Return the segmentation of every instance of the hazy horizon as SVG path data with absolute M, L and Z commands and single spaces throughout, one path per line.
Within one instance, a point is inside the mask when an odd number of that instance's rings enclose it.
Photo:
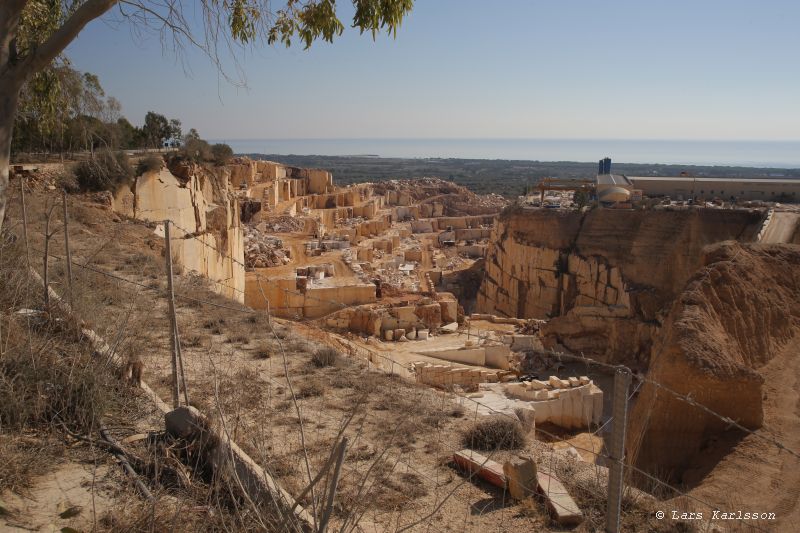
M 607 156 L 617 163 L 761 167 L 784 169 L 800 169 L 800 141 L 746 141 L 609 139 L 561 139 L 415 138 L 263 139 L 245 139 L 219 138 L 212 141 L 228 143 L 239 154 L 372 157 L 415 159 L 462 159 L 591 162 Z

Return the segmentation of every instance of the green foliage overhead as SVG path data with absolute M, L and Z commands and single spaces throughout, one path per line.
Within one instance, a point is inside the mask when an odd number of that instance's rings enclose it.
M 319 38 L 331 43 L 334 38 L 343 32 L 344 26 L 336 14 L 335 0 L 315 0 L 304 2 L 297 0 L 288 0 L 286 6 L 276 12 L 276 17 L 268 32 L 268 43 L 281 42 L 287 46 L 291 45 L 293 36 L 297 35 L 307 49 Z M 378 31 L 385 30 L 394 37 L 403 19 L 411 11 L 414 0 L 352 0 L 355 10 L 352 27 L 359 29 L 361 33 L 369 31 L 375 39 Z

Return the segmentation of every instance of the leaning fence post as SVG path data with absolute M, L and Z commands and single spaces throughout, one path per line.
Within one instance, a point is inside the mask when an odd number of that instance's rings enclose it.
M 331 483 L 328 492 L 326 506 L 318 528 L 319 533 L 325 533 L 332 513 L 335 498 L 338 486 L 339 479 L 348 441 L 347 437 L 343 437 L 336 454 L 336 462 Z
M 28 268 L 32 267 L 31 266 L 28 233 L 27 215 L 25 197 L 25 176 L 21 174 L 20 177 L 20 185 L 21 201 L 22 215 L 23 229 L 26 253 L 27 263 Z
M 610 458 L 611 462 L 609 470 L 608 493 L 606 520 L 606 531 L 610 533 L 618 533 L 620 529 L 620 517 L 623 486 L 624 453 L 627 418 L 628 391 L 632 377 L 628 368 L 618 366 L 614 378 L 613 402 L 612 411 L 612 432 L 610 440 Z
M 180 399 L 178 373 L 177 350 L 177 328 L 174 299 L 173 276 L 171 247 L 170 230 L 170 221 L 165 219 L 164 224 L 165 252 L 166 271 L 168 286 L 168 301 L 170 325 L 172 385 L 173 407 L 176 408 L 180 406 Z
M 74 310 L 73 293 L 73 285 L 72 266 L 70 246 L 69 242 L 68 223 L 67 196 L 66 190 L 64 190 L 62 195 L 63 205 L 63 214 L 64 236 L 65 248 L 66 266 L 68 286 L 68 292 L 70 308 Z

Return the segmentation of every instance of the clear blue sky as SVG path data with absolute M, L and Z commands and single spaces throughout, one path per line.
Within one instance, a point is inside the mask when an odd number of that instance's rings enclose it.
M 351 29 L 331 45 L 317 42 L 311 49 L 267 47 L 240 58 L 248 88 L 236 88 L 219 79 L 216 69 L 198 53 L 187 53 L 188 75 L 172 53 L 163 51 L 157 38 L 136 39 L 127 27 L 94 21 L 67 51 L 76 68 L 98 74 L 106 90 L 122 102 L 125 115 L 139 125 L 148 109 L 179 119 L 208 138 L 598 138 L 699 139 L 800 139 L 800 2 L 793 0 L 628 0 L 590 1 L 548 0 L 420 0 L 394 39 L 383 35 L 376 41 Z M 342 15 L 348 16 L 351 8 L 348 0 L 340 0 Z

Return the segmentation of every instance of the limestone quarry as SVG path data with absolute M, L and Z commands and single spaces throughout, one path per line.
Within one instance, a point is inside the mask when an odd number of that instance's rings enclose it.
M 798 348 L 800 340 L 800 216 L 791 206 L 627 204 L 619 208 L 538 205 L 476 194 L 447 180 L 428 178 L 337 186 L 330 172 L 241 157 L 221 167 L 174 162 L 144 173 L 106 198 L 81 198 L 102 225 L 123 227 L 134 236 L 119 242 L 128 251 L 164 254 L 165 221 L 170 221 L 172 257 L 179 275 L 176 292 L 190 301 L 178 309 L 178 328 L 191 362 L 192 406 L 215 413 L 254 459 L 270 465 L 268 472 L 292 497 L 305 498 L 306 475 L 298 446 L 311 447 L 311 461 L 321 468 L 338 427 L 324 420 L 344 416 L 355 401 L 389 423 L 416 409 L 449 409 L 445 422 L 426 410 L 401 452 L 409 463 L 399 481 L 387 473 L 368 517 L 375 530 L 388 530 L 404 511 L 420 517 L 440 499 L 414 467 L 444 478 L 442 486 L 470 485 L 469 497 L 478 502 L 483 489 L 470 477 L 453 477 L 441 456 L 510 491 L 521 471 L 514 457 L 501 454 L 508 471 L 488 457 L 478 464 L 472 451 L 442 449 L 441 440 L 459 450 L 465 410 L 475 421 L 509 417 L 519 422 L 530 443 L 526 452 L 544 466 L 544 456 L 558 454 L 559 466 L 543 472 L 576 498 L 563 504 L 577 513 L 549 510 L 550 521 L 571 526 L 591 518 L 590 505 L 575 493 L 608 485 L 608 443 L 615 367 L 623 365 L 635 374 L 630 393 L 625 457 L 634 474 L 628 476 L 647 511 L 675 506 L 693 510 L 691 500 L 655 488 L 647 477 L 654 476 L 690 495 L 724 504 L 759 501 L 759 510 L 778 512 L 782 525 L 800 519 L 797 458 L 763 444 L 766 437 L 790 450 L 800 449 L 797 403 Z M 273 389 L 272 359 L 279 359 L 272 337 L 303 353 L 328 346 L 360 366 L 328 369 L 284 360 L 284 382 Z M 166 335 L 141 328 L 153 349 L 145 358 L 145 378 L 162 399 L 168 398 L 171 372 L 164 347 Z M 502 505 L 496 514 L 477 512 L 467 525 L 455 501 L 441 511 L 462 530 L 498 529 L 501 517 L 519 528 L 530 527 L 524 515 Z M 351 470 L 378 453 L 387 429 L 376 420 L 344 463 Z M 315 430 L 275 440 L 270 429 L 269 449 L 262 448 L 265 416 L 291 428 L 304 422 Z M 296 402 L 315 410 L 309 419 L 290 420 L 279 411 Z M 142 286 L 154 283 L 140 271 L 127 271 L 131 258 L 112 270 Z M 362 491 L 350 480 L 343 490 L 353 503 Z M 402 504 L 391 503 L 386 487 L 405 495 Z M 239 324 L 227 310 L 253 314 Z M 747 472 L 758 467 L 761 476 L 750 484 Z M 772 501 L 762 496 L 769 490 L 786 496 Z M 86 236 L 104 230 L 87 223 Z M 327 393 L 314 390 L 321 383 L 332 384 Z M 728 492 L 734 483 L 740 491 L 732 501 Z M 89 258 L 90 237 L 81 250 Z M 290 367 L 297 391 L 288 383 Z M 545 489 L 545 500 L 558 500 Z
M 240 159 L 213 174 L 197 167 L 140 175 L 131 191 L 119 191 L 113 204 L 118 213 L 155 223 L 170 217 L 178 228 L 210 244 L 206 247 L 188 238 L 174 250 L 177 262 L 212 281 L 219 293 L 276 316 L 315 324 L 353 354 L 377 366 L 407 365 L 406 377 L 431 388 L 460 391 L 483 399 L 486 415 L 528 410 L 534 423 L 580 433 L 599 427 L 609 416 L 610 379 L 606 374 L 569 370 L 555 354 L 577 355 L 610 364 L 623 364 L 753 431 L 771 428 L 777 414 L 765 406 L 766 369 L 777 359 L 787 365 L 798 340 L 800 252 L 791 244 L 762 244 L 773 214 L 765 208 L 733 207 L 586 209 L 513 206 L 498 196 L 479 197 L 453 183 L 433 178 L 336 187 L 332 175 L 324 170 L 294 168 L 267 161 Z M 714 485 L 714 463 L 703 460 L 710 442 L 736 442 L 723 422 L 702 411 L 687 413 L 686 404 L 646 383 L 638 388 L 629 427 L 628 455 L 637 467 L 699 491 L 722 490 Z M 789 243 L 800 234 L 800 225 L 786 234 Z

